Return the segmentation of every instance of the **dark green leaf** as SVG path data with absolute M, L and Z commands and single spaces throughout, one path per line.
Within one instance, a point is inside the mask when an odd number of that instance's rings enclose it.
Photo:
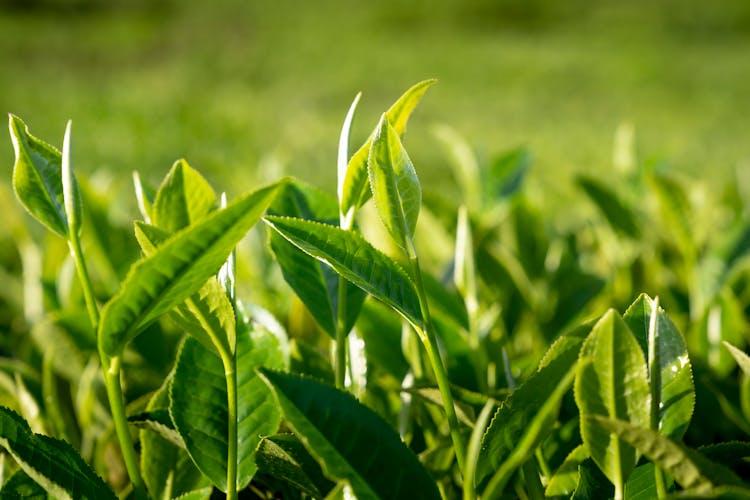
M 129 342 L 148 324 L 198 291 L 208 278 L 216 274 L 236 245 L 256 222 L 271 202 L 281 184 L 277 183 L 241 197 L 224 209 L 216 212 L 199 222 L 177 233 L 150 255 L 133 266 L 120 290 L 105 306 L 102 312 L 98 335 L 101 351 L 110 356 L 118 356 Z
M 509 197 L 519 190 L 530 168 L 532 161 L 531 153 L 525 148 L 517 148 L 506 153 L 497 158 L 492 162 L 487 170 L 483 185 L 486 199 L 488 202 L 493 203 L 500 199 Z
M 335 484 L 325 478 L 319 465 L 307 451 L 304 446 L 297 437 L 291 434 L 278 434 L 273 436 L 263 438 L 258 447 L 256 458 L 259 473 L 263 473 L 290 483 L 305 493 L 318 498 L 326 494 Z
M 284 217 L 268 216 L 263 220 L 288 240 L 310 255 L 325 263 L 354 284 L 395 309 L 416 326 L 422 324 L 418 297 L 411 279 L 395 261 L 373 247 L 359 234 L 320 223 Z
M 41 500 L 54 499 L 48 493 L 27 474 L 24 470 L 20 469 L 11 476 L 2 486 L 0 490 L 0 497 L 7 500 Z
M 638 238 L 640 235 L 640 226 L 634 212 L 609 187 L 594 179 L 582 176 L 577 179 L 579 185 L 589 197 L 597 206 L 609 223 L 612 228 L 619 233 L 632 238 Z
M 440 498 L 435 482 L 390 426 L 371 410 L 357 402 L 351 395 L 319 382 L 296 376 L 263 369 L 259 373 L 274 393 L 287 421 L 311 453 L 319 462 L 329 478 L 348 481 L 357 497 L 361 499 L 385 498 L 394 499 Z
M 33 433 L 26 422 L 14 412 L 6 408 L 0 408 L 0 444 L 16 461 L 27 474 L 53 496 L 70 499 L 115 499 L 115 494 L 68 443 L 42 435 Z
M 548 483 L 545 492 L 545 496 L 555 496 L 570 495 L 575 491 L 578 486 L 579 478 L 579 467 L 585 460 L 589 459 L 589 454 L 587 448 L 583 445 L 579 445 L 570 452 L 551 478 Z
M 197 466 L 221 491 L 226 491 L 228 418 L 225 370 L 219 356 L 191 338 L 187 338 L 180 351 L 174 378 L 170 390 L 170 413 L 177 429 L 184 441 L 188 452 Z M 237 484 L 238 491 L 243 489 L 252 478 L 256 471 L 254 452 L 262 436 L 276 433 L 281 417 L 280 409 L 274 405 L 274 399 L 267 387 L 256 375 L 255 368 L 262 367 L 282 368 L 285 364 L 277 338 L 263 329 L 248 329 L 244 325 L 237 340 L 238 441 L 238 454 L 239 462 Z

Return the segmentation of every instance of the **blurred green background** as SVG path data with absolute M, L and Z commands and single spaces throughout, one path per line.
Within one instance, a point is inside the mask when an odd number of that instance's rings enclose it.
M 727 177 L 750 158 L 747 118 L 750 105 L 750 1 L 668 1 L 434 0 L 368 2 L 351 0 L 223 0 L 201 1 L 3 0 L 0 9 L 0 109 L 20 115 L 36 135 L 60 146 L 66 119 L 74 121 L 74 160 L 80 172 L 111 175 L 123 195 L 129 195 L 130 173 L 135 168 L 156 183 L 176 158 L 185 157 L 217 186 L 235 195 L 261 180 L 287 172 L 334 191 L 337 137 L 346 110 L 357 91 L 364 91 L 352 137 L 359 144 L 374 126 L 380 113 L 415 81 L 438 78 L 411 122 L 406 142 L 423 183 L 433 187 L 453 184 L 443 152 L 431 132 L 433 124 L 448 123 L 464 136 L 483 159 L 525 143 L 536 157 L 531 184 L 553 204 L 575 196 L 570 175 L 583 171 L 603 176 L 612 168 L 612 143 L 618 125 L 627 121 L 635 127 L 640 161 L 667 162 L 672 170 L 711 182 Z M 10 140 L 0 141 L 1 178 L 10 180 L 13 155 Z

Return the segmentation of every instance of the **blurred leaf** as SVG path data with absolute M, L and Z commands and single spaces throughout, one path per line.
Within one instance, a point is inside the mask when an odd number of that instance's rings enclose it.
M 25 472 L 53 496 L 64 499 L 116 499 L 115 495 L 107 485 L 80 456 L 76 450 L 66 442 L 33 433 L 26 422 L 14 412 L 6 408 L 0 408 L 0 444 L 16 461 Z
M 177 233 L 149 256 L 141 260 L 132 267 L 120 291 L 103 307 L 98 335 L 99 343 L 102 352 L 110 356 L 118 356 L 129 342 L 148 324 L 199 290 L 208 278 L 216 274 L 230 253 L 251 227 L 255 224 L 271 202 L 281 184 L 277 183 L 241 197 L 226 208 L 214 213 L 195 225 Z
M 31 215 L 53 232 L 66 239 L 69 231 L 69 224 L 65 211 L 62 178 L 62 154 L 55 148 L 31 135 L 28 128 L 20 118 L 9 114 L 9 129 L 15 153 L 15 161 L 13 169 L 13 187 L 18 199 Z M 77 197 L 79 205 L 75 207 L 78 212 L 82 211 L 80 204 L 80 193 Z M 72 188 L 77 194 L 78 188 L 74 180 Z
M 368 169 L 367 165 L 372 141 L 372 135 L 355 153 L 349 162 L 343 184 L 340 200 L 341 213 L 346 214 L 351 210 L 355 210 L 363 205 L 371 195 L 368 186 Z M 417 105 L 428 88 L 434 84 L 437 80 L 426 80 L 416 84 L 406 91 L 389 109 L 386 113 L 387 119 L 399 136 L 404 137 L 408 120 Z
M 746 375 L 750 376 L 750 356 L 749 356 L 741 350 L 729 343 L 730 342 L 723 341 L 724 345 L 734 358 L 741 369 Z
M 330 361 L 316 349 L 312 346 L 299 339 L 292 339 L 290 343 L 291 344 L 290 361 L 290 370 L 294 373 L 305 375 L 334 384 L 334 373 Z
M 54 499 L 54 497 L 48 494 L 43 487 L 36 483 L 23 469 L 19 469 L 0 487 L 0 496 L 5 499 L 12 500 L 20 499 L 29 500 L 41 500 Z
M 656 336 L 659 363 L 658 386 L 659 400 L 650 402 L 659 406 L 659 432 L 664 435 L 673 439 L 680 439 L 685 433 L 690 422 L 695 404 L 695 390 L 692 378 L 692 369 L 686 344 L 683 336 L 662 308 L 657 311 Z M 644 356 L 648 357 L 649 327 L 653 309 L 653 299 L 642 293 L 625 313 L 624 319 L 641 347 Z
M 659 204 L 661 219 L 659 226 L 662 231 L 672 235 L 680 252 L 689 265 L 694 262 L 696 254 L 696 247 L 698 242 L 694 241 L 695 237 L 694 227 L 691 221 L 692 208 L 688 197 L 683 186 L 674 179 L 664 174 L 653 172 L 647 178 Z
M 175 500 L 208 500 L 211 496 L 213 491 L 213 487 L 207 487 L 196 490 L 183 494 L 175 498 Z
M 148 224 L 152 224 L 152 213 L 153 205 L 156 195 L 156 191 L 154 187 L 142 180 L 139 173 L 137 171 L 133 171 L 133 181 L 137 204 L 144 221 Z
M 614 433 L 621 439 L 637 449 L 658 466 L 671 475 L 680 486 L 685 489 L 693 489 L 699 492 L 705 492 L 719 485 L 725 484 L 742 486 L 741 480 L 730 470 L 709 460 L 696 451 L 692 450 L 677 442 L 663 436 L 656 431 L 638 426 L 621 420 L 597 416 L 586 417 L 594 425 L 600 427 L 605 431 Z
M 371 410 L 359 403 L 350 395 L 325 384 L 293 375 L 262 369 L 258 372 L 274 393 L 287 421 L 311 453 L 320 462 L 327 477 L 349 481 L 356 496 L 361 499 L 387 498 L 391 499 L 440 498 L 435 482 L 390 426 Z
M 447 125 L 441 124 L 433 127 L 433 133 L 438 140 L 443 143 L 449 155 L 450 164 L 453 169 L 454 178 L 461 188 L 462 202 L 475 214 L 483 204 L 482 191 L 483 186 L 479 166 L 475 155 L 467 141 L 453 128 Z
M 400 381 L 405 376 L 409 369 L 409 365 L 405 358 L 401 348 L 402 320 L 381 303 L 371 301 L 365 303 L 357 324 L 357 330 L 365 342 L 365 348 L 368 364 L 384 370 Z
M 187 450 L 197 467 L 222 491 L 226 491 L 228 414 L 226 381 L 224 367 L 218 355 L 188 337 L 181 348 L 170 392 L 170 413 L 177 429 L 185 442 Z M 262 436 L 276 433 L 280 422 L 281 413 L 267 387 L 256 375 L 255 369 L 262 366 L 280 369 L 285 366 L 277 339 L 265 330 L 242 327 L 237 338 L 237 357 L 236 362 L 238 402 L 237 414 L 238 452 L 237 489 L 241 490 L 249 483 L 257 469 L 254 460 L 255 450 Z
M 157 191 L 152 208 L 153 225 L 171 234 L 198 221 L 210 213 L 216 205 L 217 199 L 215 192 L 199 172 L 194 169 L 183 159 L 175 162 Z
M 732 442 L 724 442 L 703 446 L 698 448 L 698 452 L 712 461 L 726 466 L 730 468 L 735 468 L 736 466 L 747 465 L 750 460 L 750 442 L 730 441 Z
M 590 458 L 583 461 L 578 467 L 578 480 L 576 488 L 571 496 L 571 500 L 595 500 L 607 498 L 612 498 L 614 493 L 612 485 L 606 477 Z
M 305 252 L 331 267 L 348 280 L 399 312 L 409 321 L 416 325 L 421 325 L 422 321 L 418 298 L 412 280 L 395 261 L 373 247 L 359 234 L 320 223 L 284 217 L 269 216 L 263 219 L 269 225 Z
M 338 291 L 339 281 L 336 272 L 302 251 L 276 231 L 269 232 L 270 246 L 280 267 L 285 280 L 301 300 L 324 331 L 334 338 L 338 316 Z M 277 198 L 270 210 L 275 214 L 338 225 L 338 210 L 334 199 L 311 187 L 294 181 L 287 185 Z M 345 330 L 350 331 L 356 320 L 366 295 L 363 291 L 356 287 L 346 287 L 347 297 L 346 308 L 347 318 Z
M 693 323 L 687 338 L 689 349 L 693 356 L 701 360 L 720 378 L 728 376 L 735 368 L 737 363 L 728 349 L 724 346 L 723 342 L 727 342 L 735 346 L 744 346 L 746 341 L 744 335 L 748 328 L 743 308 L 731 290 L 725 289 L 708 306 L 699 321 Z
M 614 191 L 602 183 L 590 177 L 581 176 L 577 180 L 577 182 L 587 195 L 597 206 L 607 220 L 613 230 L 624 235 L 635 239 L 640 236 L 640 225 L 636 215 L 631 208 L 626 205 L 617 195 Z
M 673 496 L 673 497 L 681 500 L 696 499 L 727 500 L 745 500 L 750 498 L 750 488 L 734 486 L 719 486 L 711 489 L 684 490 Z
M 599 415 L 622 419 L 644 427 L 648 427 L 650 416 L 650 396 L 645 358 L 637 341 L 620 315 L 615 310 L 609 310 L 596 324 L 582 346 L 575 384 L 575 398 L 579 409 L 581 421 L 581 436 L 593 459 L 614 485 L 619 479 L 623 484 L 635 466 L 637 457 L 636 450 L 616 436 L 592 423 L 590 416 Z
M 368 170 L 373 199 L 381 220 L 393 239 L 402 249 L 407 250 L 412 241 L 421 205 L 421 187 L 412 163 L 399 138 L 398 134 L 383 115 L 372 141 L 368 162 Z
M 334 484 L 323 475 L 320 466 L 308 452 L 298 438 L 292 434 L 278 434 L 276 435 L 262 438 L 258 446 L 256 457 L 259 473 L 263 473 L 290 483 L 303 492 L 313 497 L 319 498 L 331 490 Z
M 532 157 L 529 151 L 525 148 L 521 147 L 510 151 L 494 159 L 490 164 L 482 184 L 487 202 L 494 203 L 501 199 L 507 198 L 520 190 L 532 163 Z

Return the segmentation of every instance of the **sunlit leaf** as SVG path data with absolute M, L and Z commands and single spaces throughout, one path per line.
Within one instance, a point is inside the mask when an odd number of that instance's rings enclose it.
M 175 232 L 203 218 L 216 206 L 217 198 L 215 193 L 203 176 L 194 169 L 184 159 L 176 161 L 157 190 L 152 209 L 153 225 L 171 233 Z
M 331 386 L 310 379 L 268 370 L 261 370 L 260 374 L 274 393 L 286 420 L 320 464 L 328 477 L 348 481 L 358 499 L 390 498 L 395 499 L 440 498 L 435 482 L 390 426 L 371 410 L 356 401 L 350 394 L 339 391 Z
M 372 138 L 371 136 L 355 153 L 349 162 L 343 184 L 340 200 L 341 213 L 345 214 L 362 206 L 367 200 L 371 193 L 368 187 L 368 177 L 367 166 Z M 394 129 L 400 136 L 404 135 L 409 117 L 428 88 L 434 84 L 437 80 L 427 80 L 416 84 L 406 91 L 389 109 L 385 114 Z
M 622 486 L 636 464 L 637 452 L 633 447 L 616 436 L 593 424 L 589 417 L 596 415 L 618 418 L 648 428 L 650 415 L 650 396 L 645 358 L 637 341 L 620 315 L 611 309 L 596 324 L 581 348 L 580 357 L 575 384 L 575 397 L 581 417 L 581 436 L 593 459 L 612 483 Z
M 727 350 L 731 353 L 738 365 L 741 369 L 746 375 L 750 376 L 750 357 L 743 351 L 728 342 L 722 341 Z
M 338 228 L 320 223 L 284 217 L 268 216 L 263 220 L 288 240 L 310 255 L 325 263 L 354 284 L 395 309 L 411 322 L 418 325 L 422 323 L 418 297 L 411 279 L 395 261 L 373 247 L 360 234 L 350 231 L 344 231 Z
M 222 210 L 215 212 L 198 223 L 178 232 L 149 256 L 141 260 L 133 266 L 120 290 L 103 308 L 98 335 L 101 351 L 110 356 L 118 356 L 127 344 L 148 324 L 199 290 L 208 278 L 216 274 L 234 248 L 261 216 L 271 202 L 281 184 L 277 183 L 241 197 Z
M 546 496 L 569 495 L 575 490 L 578 485 L 579 477 L 579 466 L 584 460 L 589 459 L 589 454 L 587 448 L 583 445 L 579 445 L 569 453 L 563 462 L 550 479 L 545 490 Z

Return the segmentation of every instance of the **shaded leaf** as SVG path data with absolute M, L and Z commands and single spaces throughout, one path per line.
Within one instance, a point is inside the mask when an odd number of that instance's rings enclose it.
M 151 212 L 154 226 L 161 228 L 169 233 L 173 233 L 203 218 L 215 207 L 217 200 L 216 194 L 200 173 L 188 165 L 188 163 L 183 159 L 175 162 L 160 186 L 156 194 Z
M 19 469 L 1 486 L 0 495 L 3 499 L 12 500 L 45 500 L 54 498 L 47 494 L 44 488 L 35 482 L 23 469 Z
M 659 432 L 668 437 L 678 439 L 683 436 L 690 422 L 695 403 L 695 390 L 692 378 L 692 369 L 685 339 L 663 309 L 659 308 L 657 313 L 656 330 L 656 348 L 658 349 L 659 373 L 650 375 L 658 380 L 658 389 L 659 399 L 650 404 L 659 406 Z M 636 338 L 644 355 L 648 356 L 649 329 L 653 308 L 653 299 L 642 293 L 628 309 L 623 318 Z
M 148 324 L 199 290 L 208 278 L 216 274 L 236 245 L 256 222 L 271 202 L 281 184 L 277 183 L 241 197 L 222 210 L 216 212 L 199 222 L 177 233 L 150 255 L 136 263 L 131 269 L 120 290 L 103 308 L 98 333 L 99 344 L 102 352 L 110 356 L 118 356 L 129 342 Z
M 340 202 L 341 213 L 346 214 L 351 210 L 355 210 L 364 204 L 369 197 L 367 164 L 372 140 L 371 136 L 354 154 L 348 164 L 341 191 Z M 385 114 L 395 131 L 402 137 L 405 133 L 408 120 L 412 112 L 428 88 L 434 84 L 437 80 L 426 80 L 416 84 L 406 91 L 389 109 Z
M 288 240 L 310 255 L 328 265 L 345 278 L 402 314 L 406 319 L 416 325 L 421 325 L 422 321 L 418 297 L 411 279 L 395 261 L 373 247 L 360 234 L 320 223 L 285 217 L 267 216 L 264 221 Z
M 319 462 L 328 477 L 349 482 L 355 495 L 360 499 L 381 498 L 404 499 L 427 498 L 440 498 L 435 482 L 390 426 L 371 410 L 357 402 L 352 396 L 323 383 L 289 374 L 262 369 L 259 373 L 273 391 L 287 421 L 311 453 Z
M 62 178 L 62 155 L 57 149 L 30 134 L 28 128 L 20 118 L 9 114 L 9 128 L 15 154 L 15 161 L 13 169 L 13 187 L 19 201 L 30 214 L 46 227 L 63 238 L 68 238 L 69 224 L 65 209 Z M 74 208 L 79 214 L 82 210 L 77 184 L 73 178 L 72 189 L 77 203 Z
M 30 477 L 52 495 L 59 498 L 76 499 L 115 499 L 115 494 L 68 443 L 42 435 L 33 433 L 26 422 L 14 412 L 6 408 L 0 408 L 0 444 Z
M 580 472 L 579 467 L 584 461 L 590 458 L 587 448 L 583 445 L 577 445 L 567 456 L 563 462 L 550 479 L 545 490 L 545 496 L 559 496 L 572 494 L 576 489 L 578 485 Z
M 592 178 L 582 176 L 577 179 L 579 185 L 593 202 L 594 202 L 605 217 L 612 228 L 619 233 L 632 238 L 638 238 L 640 234 L 639 224 L 635 213 L 618 197 L 616 193 L 607 186 L 600 182 Z
M 373 199 L 381 220 L 395 242 L 405 250 L 412 240 L 421 205 L 421 188 L 413 165 L 397 134 L 384 114 L 374 136 L 368 159 L 368 173 Z
M 590 416 L 599 415 L 622 419 L 644 427 L 648 427 L 650 416 L 650 396 L 645 358 L 635 338 L 619 314 L 610 309 L 596 324 L 582 346 L 575 384 L 575 397 L 581 417 L 581 436 L 593 459 L 613 484 L 623 483 L 636 464 L 637 454 L 635 449 L 616 436 L 591 423 Z
M 290 483 L 302 491 L 314 497 L 320 497 L 324 495 L 335 485 L 323 475 L 320 466 L 308 452 L 298 438 L 292 434 L 278 434 L 273 436 L 263 438 L 258 446 L 256 457 L 259 473 L 263 473 Z
M 170 413 L 177 429 L 184 441 L 188 452 L 196 465 L 221 491 L 226 491 L 228 418 L 225 369 L 219 356 L 188 337 L 181 348 L 170 392 Z M 274 405 L 273 395 L 256 375 L 254 369 L 261 366 L 284 368 L 284 362 L 278 341 L 274 336 L 263 329 L 249 329 L 243 327 L 237 339 L 237 357 L 236 361 L 238 404 L 237 426 L 238 438 L 238 462 L 237 487 L 239 491 L 249 483 L 257 469 L 254 460 L 254 453 L 262 435 L 273 434 L 277 430 L 281 417 L 280 409 Z

